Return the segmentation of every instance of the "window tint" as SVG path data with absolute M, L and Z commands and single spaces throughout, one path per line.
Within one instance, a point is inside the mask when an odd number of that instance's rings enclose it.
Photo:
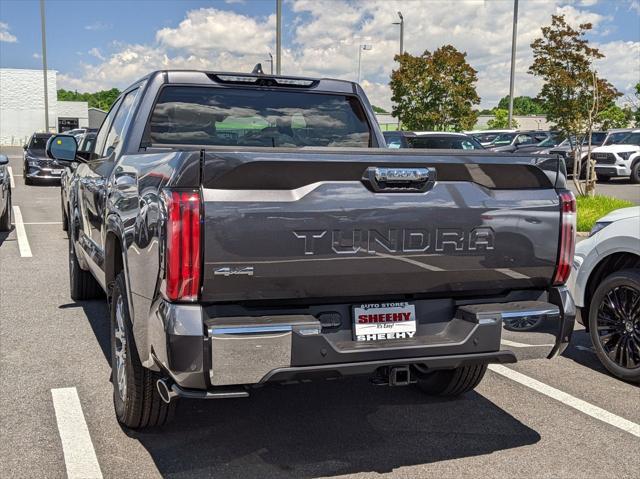
M 640 133 L 630 133 L 632 134 L 628 134 L 617 143 L 622 144 L 636 145 L 640 146 Z
M 225 145 L 268 147 L 301 147 L 310 146 L 343 147 L 369 147 L 371 139 L 370 130 L 363 110 L 358 100 L 350 96 L 304 92 L 231 88 L 187 87 L 165 87 L 154 109 L 144 142 L 155 144 L 180 144 Z
M 629 134 L 629 132 L 614 132 L 616 133 L 611 133 L 607 138 L 604 144 L 607 145 L 617 144 L 622 142 L 622 140 L 626 138 Z
M 484 149 L 475 139 L 459 136 L 424 136 L 420 137 L 413 137 L 407 138 L 411 148 L 430 149 Z
M 492 142 L 492 146 L 501 146 L 510 145 L 516 135 L 512 133 L 508 133 L 504 134 L 499 134 Z
M 118 110 L 121 100 L 119 99 L 114 104 L 105 118 L 96 136 L 95 143 L 95 148 L 93 153 L 91 156 L 92 160 L 101 156 L 110 126 L 112 122 L 113 118 Z
M 34 150 L 44 151 L 46 147 L 47 142 L 51 135 L 47 136 L 34 136 L 36 135 L 32 136 L 31 140 L 28 146 L 29 149 Z
M 103 156 L 109 156 L 113 151 L 117 155 L 121 148 L 121 135 L 123 130 L 128 121 L 139 89 L 135 89 L 125 95 L 115 116 L 103 149 Z

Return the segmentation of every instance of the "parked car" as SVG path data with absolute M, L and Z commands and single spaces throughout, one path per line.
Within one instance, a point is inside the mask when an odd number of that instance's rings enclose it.
M 568 138 L 563 140 L 560 144 L 546 151 L 541 151 L 540 153 L 558 154 L 564 161 L 566 168 L 568 174 L 573 174 L 574 163 L 573 152 L 576 148 L 577 142 L 577 138 Z M 593 131 L 591 137 L 591 142 L 592 148 L 602 145 L 607 137 L 607 132 L 601 131 Z M 586 157 L 589 140 L 586 138 L 582 140 L 583 157 Z
M 48 158 L 45 152 L 47 142 L 52 135 L 51 133 L 34 133 L 31 137 L 28 143 L 24 145 L 23 176 L 26 185 L 30 185 L 38 181 L 58 181 L 65 165 L 69 162 Z
M 579 320 L 589 332 L 595 351 L 603 365 L 614 375 L 624 380 L 640 383 L 640 206 L 616 210 L 597 221 L 589 238 L 577 244 L 572 275 L 570 283 L 576 303 L 581 312 Z
M 523 148 L 534 147 L 550 136 L 550 132 L 538 131 L 516 131 L 518 132 L 503 133 L 497 136 L 487 147 L 490 150 L 498 152 L 514 152 Z
M 464 133 L 448 132 L 419 132 L 398 131 L 394 132 L 383 132 L 383 135 L 389 148 L 404 148 L 427 149 L 452 149 L 475 150 L 484 150 L 484 147 L 473 137 Z
M 487 147 L 499 134 L 506 133 L 515 132 L 515 129 L 492 129 L 494 130 L 470 131 L 463 132 L 473 137 L 480 142 L 483 147 Z
M 0 232 L 5 232 L 11 230 L 12 216 L 12 207 L 10 175 L 8 169 L 9 161 L 6 155 L 0 155 Z
M 640 129 L 629 132 L 617 132 L 606 139 L 603 145 L 592 150 L 591 157 L 595 162 L 595 170 L 599 181 L 607 181 L 614 177 L 629 177 L 633 183 L 640 183 L 640 155 L 636 154 L 640 152 Z
M 76 301 L 106 294 L 110 307 L 113 400 L 118 421 L 132 429 L 166 423 L 178 397 L 210 399 L 247 397 L 254 387 L 270 382 L 369 374 L 377 384 L 416 386 L 429 395 L 458 395 L 477 387 L 490 363 L 510 363 L 522 358 L 553 357 L 566 348 L 573 329 L 575 306 L 565 285 L 573 255 L 575 203 L 557 159 L 488 154 L 483 151 L 388 150 L 367 98 L 358 84 L 340 80 L 197 71 L 158 71 L 127 87 L 108 112 L 88 161 L 79 162 L 68 187 L 70 292 Z M 69 136 L 57 136 L 49 142 L 48 154 L 60 160 L 77 160 L 77 143 Z M 503 319 L 541 318 L 541 326 L 534 332 L 503 329 Z M 545 230 L 545 241 L 534 246 L 530 239 Z M 526 348 L 511 348 L 501 340 L 528 343 Z

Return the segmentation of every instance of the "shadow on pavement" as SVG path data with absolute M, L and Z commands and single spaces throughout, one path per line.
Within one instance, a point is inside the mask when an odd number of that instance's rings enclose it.
M 584 329 L 577 329 L 573 332 L 570 344 L 562 354 L 562 356 L 572 360 L 581 365 L 608 376 L 612 376 L 604 367 L 598 358 L 593 348 L 591 338 L 588 332 Z
M 253 391 L 251 398 L 235 400 L 182 401 L 172 424 L 160 430 L 128 433 L 147 449 L 161 474 L 168 477 L 270 477 L 313 477 L 372 472 L 385 473 L 401 467 L 488 454 L 495 451 L 534 444 L 540 440 L 540 435 L 479 394 L 471 393 L 458 399 L 446 400 L 429 398 L 413 387 L 399 388 L 375 387 L 365 378 L 284 386 L 272 385 Z
M 111 364 L 110 355 L 111 346 L 110 343 L 110 320 L 107 305 L 105 299 L 98 299 L 96 300 L 72 302 L 58 306 L 59 309 L 82 308 L 85 315 L 91 327 L 106 360 L 109 365 Z
M 8 240 L 10 234 L 13 229 L 13 225 L 12 228 L 10 231 L 4 232 L 0 232 L 0 247 L 6 241 L 4 240 Z

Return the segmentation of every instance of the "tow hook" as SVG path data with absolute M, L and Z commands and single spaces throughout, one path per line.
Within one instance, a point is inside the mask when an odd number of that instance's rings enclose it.
M 163 401 L 167 404 L 169 404 L 173 398 L 179 395 L 171 389 L 169 382 L 165 379 L 159 379 L 156 383 L 157 389 L 160 396 Z

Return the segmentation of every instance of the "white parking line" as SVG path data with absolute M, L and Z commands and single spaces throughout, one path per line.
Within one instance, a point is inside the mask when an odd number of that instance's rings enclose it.
M 8 165 L 7 169 L 9 173 L 10 181 L 10 185 L 11 189 L 15 189 L 15 185 L 14 176 L 12 170 L 13 169 L 9 166 Z
M 616 415 L 612 413 L 550 386 L 504 366 L 495 364 L 487 366 L 490 370 L 512 380 L 530 388 L 540 393 L 557 400 L 564 404 L 592 417 L 629 433 L 640 438 L 640 425 Z
M 76 387 L 69 388 L 60 388 L 51 390 L 57 423 L 62 445 L 68 479 L 85 478 L 103 478 L 82 410 Z
M 21 257 L 32 257 L 32 255 L 25 229 L 20 208 L 17 206 L 13 206 L 13 209 L 15 221 L 14 220 L 17 237 L 20 254 Z

